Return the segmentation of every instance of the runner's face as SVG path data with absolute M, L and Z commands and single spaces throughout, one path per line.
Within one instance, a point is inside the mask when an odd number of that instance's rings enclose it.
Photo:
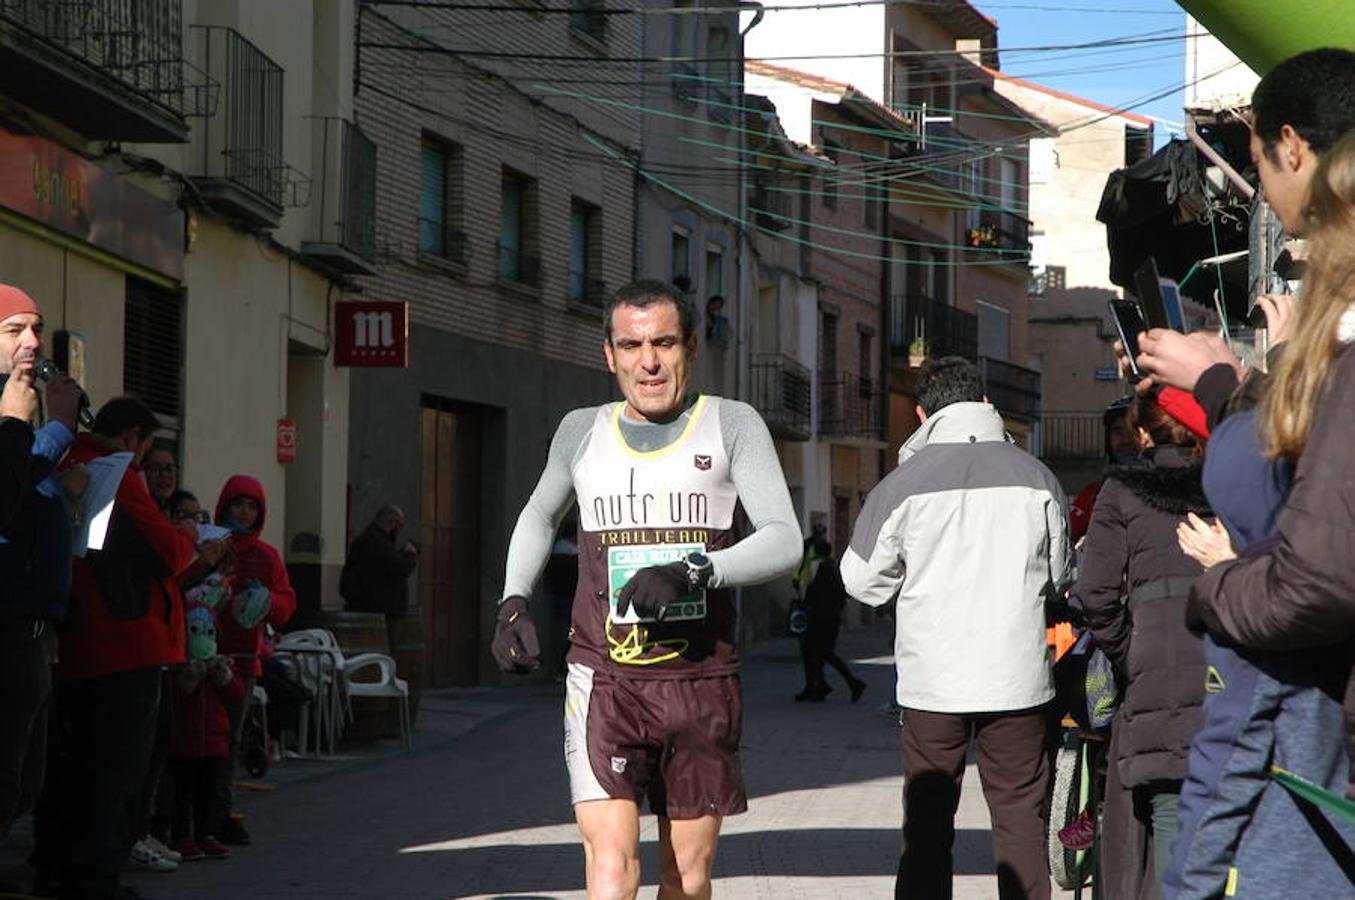
M 683 342 L 677 306 L 670 302 L 659 302 L 643 307 L 621 305 L 612 312 L 612 339 L 603 345 L 610 371 L 615 374 L 626 403 L 625 413 L 630 418 L 664 421 L 678 414 L 685 404 L 691 364 L 697 355 L 695 334 Z

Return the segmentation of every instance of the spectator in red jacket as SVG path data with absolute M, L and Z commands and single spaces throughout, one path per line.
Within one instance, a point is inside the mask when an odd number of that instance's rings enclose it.
M 170 750 L 170 766 L 174 787 L 172 826 L 174 848 L 185 862 L 230 856 L 230 850 L 211 834 L 222 819 L 217 792 L 219 772 L 227 763 L 231 740 L 230 709 L 244 703 L 244 686 L 229 657 L 218 654 L 218 613 L 207 603 L 190 599 L 187 614 L 189 662 L 178 672 L 174 688 L 173 727 Z
M 247 703 L 262 669 L 261 656 L 267 649 L 264 631 L 265 624 L 279 629 L 290 620 L 298 605 L 284 563 L 275 548 L 259 538 L 266 520 L 267 502 L 259 480 L 242 474 L 229 477 L 219 496 L 215 514 L 217 524 L 231 529 L 231 551 L 220 569 L 230 581 L 231 597 L 227 609 L 219 613 L 219 651 L 234 658 L 243 683 L 242 701 L 229 707 L 231 726 L 231 742 L 227 764 L 219 769 L 218 799 L 222 817 L 215 834 L 224 843 L 242 845 L 251 842 L 247 830 L 229 814 L 233 806 L 232 785 Z
M 73 561 L 71 613 L 60 634 L 57 700 L 51 732 L 55 739 L 54 771 L 37 813 L 34 856 L 40 894 L 102 898 L 126 895 L 117 878 L 133 843 L 131 819 L 152 752 L 163 680 L 160 669 L 185 660 L 184 610 L 175 578 L 195 557 L 194 538 L 170 524 L 149 494 L 139 466 L 161 422 L 141 400 L 127 397 L 112 399 L 99 410 L 91 432 L 80 434 L 62 465 L 91 464 L 104 457 L 126 452 L 130 462 L 119 483 L 103 547 Z

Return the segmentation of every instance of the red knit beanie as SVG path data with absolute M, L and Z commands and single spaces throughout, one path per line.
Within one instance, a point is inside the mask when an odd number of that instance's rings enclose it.
M 36 304 L 28 294 L 19 288 L 5 284 L 0 284 L 0 323 L 12 316 L 27 313 L 42 316 Z

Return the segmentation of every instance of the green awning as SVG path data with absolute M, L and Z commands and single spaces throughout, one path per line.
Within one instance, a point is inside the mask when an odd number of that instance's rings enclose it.
M 1325 47 L 1340 47 L 1355 50 L 1355 17 L 1350 0 L 1176 0 L 1180 5 L 1254 71 L 1262 75 L 1280 61 L 1303 51 Z

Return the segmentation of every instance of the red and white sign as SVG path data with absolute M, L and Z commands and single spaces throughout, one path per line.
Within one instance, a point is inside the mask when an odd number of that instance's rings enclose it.
M 408 367 L 408 323 L 407 302 L 355 300 L 338 302 L 335 307 L 335 366 L 360 367 Z
M 277 422 L 276 449 L 276 455 L 278 463 L 291 463 L 296 461 L 296 426 L 294 420 L 287 418 L 279 418 Z

